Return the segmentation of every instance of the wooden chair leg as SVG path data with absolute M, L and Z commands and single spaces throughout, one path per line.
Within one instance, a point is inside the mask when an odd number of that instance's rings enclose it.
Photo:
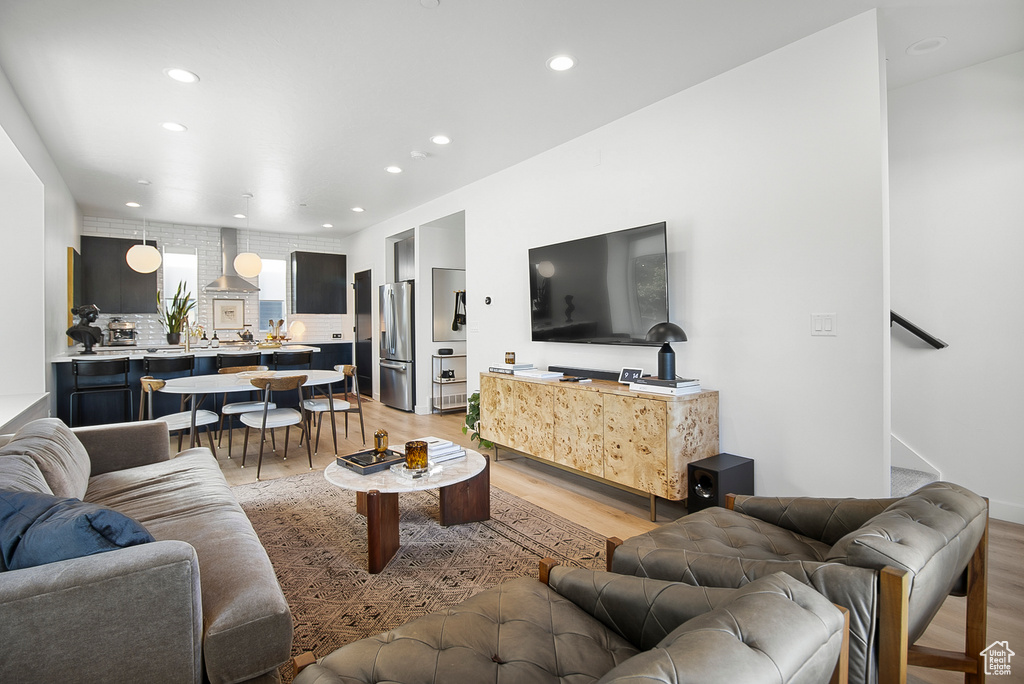
M 976 661 L 976 673 L 965 675 L 965 684 L 983 684 L 985 677 L 980 655 L 982 650 L 986 648 L 987 634 L 987 589 L 989 520 L 986 512 L 985 528 L 982 537 L 968 566 L 968 586 L 966 606 L 966 655 Z
M 545 584 L 549 584 L 550 572 L 552 569 L 560 564 L 559 561 L 548 557 L 539 560 L 539 581 Z
M 878 684 L 906 684 L 908 660 L 908 628 L 909 572 L 886 566 L 880 571 L 879 580 L 878 665 Z
M 296 675 L 306 667 L 315 663 L 316 661 L 315 655 L 311 651 L 306 651 L 296 656 L 292 659 L 293 669 L 293 673 Z
M 834 604 L 843 614 L 844 620 L 842 644 L 838 661 L 831 677 L 830 684 L 848 684 L 849 672 L 849 645 L 850 623 L 850 611 L 844 607 Z
M 623 544 L 623 540 L 617 537 L 610 537 L 606 539 L 606 570 L 611 572 L 612 568 L 612 562 L 615 550 L 616 549 Z

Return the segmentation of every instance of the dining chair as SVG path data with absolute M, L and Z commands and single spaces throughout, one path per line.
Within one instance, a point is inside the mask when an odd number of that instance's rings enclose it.
M 231 458 L 233 427 L 233 417 L 252 411 L 261 411 L 264 407 L 264 402 L 254 400 L 248 401 L 227 403 L 227 393 L 223 397 L 220 412 L 220 420 L 218 428 L 218 447 L 222 444 L 223 431 L 225 418 L 227 419 L 229 440 L 228 449 L 228 458 Z M 231 366 L 223 367 L 218 370 L 218 374 L 232 374 L 242 372 L 267 371 L 269 367 L 261 365 L 251 365 L 247 366 Z M 276 404 L 270 402 L 269 409 L 277 409 Z
M 167 355 L 148 355 L 143 358 L 143 376 L 166 379 L 170 376 L 175 376 L 181 373 L 186 373 L 190 376 L 194 376 L 195 362 L 195 354 Z M 186 407 L 186 395 L 182 395 L 180 399 L 179 411 L 183 411 Z
M 358 412 L 363 445 L 365 445 L 365 432 L 358 383 L 357 368 L 353 365 L 335 365 L 334 370 L 344 374 L 342 387 L 344 399 L 335 396 L 333 400 L 335 413 L 343 413 L 345 418 L 345 438 L 349 437 L 349 414 Z M 313 422 L 317 425 L 316 439 L 314 447 L 314 453 L 318 453 L 319 438 L 324 414 L 330 411 L 330 401 L 328 397 L 323 395 L 304 401 L 304 407 L 309 415 L 313 416 Z M 349 399 L 350 393 L 354 394 L 356 403 L 355 407 Z M 337 457 L 337 437 L 335 432 L 334 437 L 335 454 Z
M 251 383 L 263 392 L 263 411 L 249 412 L 240 414 L 239 419 L 246 427 L 241 468 L 244 468 L 248 445 L 249 428 L 259 428 L 261 433 L 260 446 L 256 479 L 259 481 L 264 449 L 266 432 L 281 427 L 286 427 L 283 461 L 287 459 L 289 431 L 292 425 L 299 425 L 305 439 L 310 470 L 313 470 L 312 453 L 304 411 L 290 408 L 270 408 L 272 404 L 270 400 L 273 392 L 297 390 L 299 397 L 299 406 L 302 407 L 303 397 L 302 387 L 308 376 L 304 375 L 295 376 L 256 378 L 251 379 Z
M 74 385 L 69 399 L 70 405 L 69 426 L 75 427 L 75 396 L 112 392 L 127 393 L 129 397 L 124 402 L 125 422 L 131 421 L 132 415 L 133 393 L 129 384 L 129 376 L 130 363 L 128 357 L 109 359 L 94 359 L 88 360 L 73 358 L 71 364 Z M 80 382 L 80 378 L 110 378 L 121 375 L 120 381 L 110 381 L 98 384 Z
M 139 420 L 151 419 L 166 423 L 169 433 L 178 432 L 178 450 L 181 451 L 184 432 L 192 427 L 192 411 L 182 411 L 161 416 L 155 416 L 153 408 L 153 395 L 166 385 L 166 380 L 147 376 L 140 379 L 142 393 L 140 397 Z M 206 410 L 196 410 L 195 427 L 204 427 L 211 450 L 216 458 L 217 453 L 209 426 L 218 422 L 218 416 L 214 412 Z

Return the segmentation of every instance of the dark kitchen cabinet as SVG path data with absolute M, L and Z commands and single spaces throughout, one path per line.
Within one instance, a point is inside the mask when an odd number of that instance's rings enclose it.
M 104 313 L 156 313 L 157 273 L 139 273 L 131 269 L 126 262 L 127 251 L 134 245 L 141 244 L 141 240 L 82 235 L 81 242 L 82 295 L 79 299 L 80 303 L 94 304 Z
M 292 301 L 292 313 L 301 314 L 347 314 L 347 282 L 346 255 L 295 251 L 291 253 Z

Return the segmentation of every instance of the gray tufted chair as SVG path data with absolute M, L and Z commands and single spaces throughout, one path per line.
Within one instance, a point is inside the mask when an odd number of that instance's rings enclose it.
M 709 508 L 625 541 L 609 539 L 608 568 L 615 572 L 714 587 L 740 587 L 754 579 L 782 571 L 800 580 L 851 612 L 850 680 L 857 683 L 905 683 L 908 663 L 965 672 L 965 682 L 983 682 L 980 652 L 985 646 L 987 598 L 987 553 L 988 501 L 955 484 L 936 481 L 901 499 L 843 499 L 730 496 L 730 508 Z M 920 637 L 949 594 L 968 594 L 966 652 L 952 653 L 911 646 Z
M 541 580 L 524 578 L 487 590 L 446 611 L 428 615 L 386 633 L 346 645 L 300 671 L 294 684 L 370 684 L 400 682 L 404 684 L 583 684 L 591 682 L 623 684 L 704 684 L 717 681 L 749 682 L 755 684 L 845 682 L 848 623 L 844 613 L 813 590 L 783 574 L 762 578 L 740 589 L 714 589 L 587 570 L 546 567 L 542 561 Z

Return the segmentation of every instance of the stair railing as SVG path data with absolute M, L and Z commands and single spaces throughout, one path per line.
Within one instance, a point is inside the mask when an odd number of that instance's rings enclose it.
M 890 311 L 890 326 L 894 323 L 901 326 L 930 345 L 937 349 L 945 348 L 949 345 L 940 339 L 929 333 L 900 315 L 893 311 Z

